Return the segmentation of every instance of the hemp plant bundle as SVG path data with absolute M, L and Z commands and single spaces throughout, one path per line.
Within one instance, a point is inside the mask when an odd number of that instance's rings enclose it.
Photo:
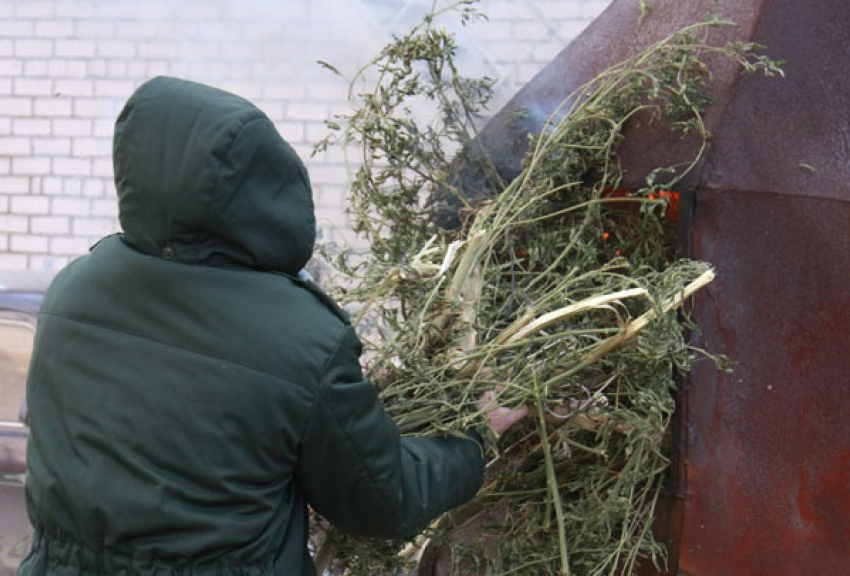
M 534 574 L 630 574 L 640 559 L 663 565 L 667 554 L 649 530 L 670 457 L 667 436 L 674 408 L 675 375 L 687 372 L 697 357 L 723 361 L 688 345 L 684 331 L 691 327 L 681 304 L 714 277 L 709 265 L 675 258 L 675 230 L 667 215 L 672 195 L 666 193 L 698 162 L 708 138 L 702 119 L 710 74 L 704 60 L 710 54 L 733 59 L 747 72 L 782 73 L 775 62 L 754 53 L 755 45 L 739 43 L 714 46 L 705 42 L 708 28 L 734 25 L 714 16 L 680 31 L 608 70 L 572 94 L 532 140 L 520 175 L 504 183 L 476 138 L 476 124 L 490 97 L 492 80 L 462 78 L 453 60 L 458 48 L 452 35 L 435 26 L 437 18 L 456 11 L 464 22 L 481 17 L 470 0 L 434 11 L 407 35 L 397 38 L 353 78 L 352 89 L 370 79 L 372 88 L 352 95 L 354 113 L 327 122 L 333 133 L 317 149 L 336 142 L 356 151 L 349 210 L 356 231 L 368 242 L 370 253 L 355 260 L 344 253 L 334 258 L 339 279 L 335 296 L 351 311 L 363 337 L 368 360 L 367 372 L 403 435 L 456 434 L 483 424 L 482 395 L 495 390 L 500 406 L 529 406 L 529 415 L 501 438 L 488 436 L 486 484 L 475 499 L 434 522 L 411 544 L 356 538 L 333 531 L 317 535 L 319 567 L 351 574 L 408 573 L 420 559 L 447 545 L 452 551 L 453 573 Z M 622 171 L 617 155 L 624 124 L 636 114 L 650 112 L 682 134 L 696 134 L 703 145 L 688 165 L 654 169 L 643 189 L 618 194 Z M 472 166 L 487 180 L 491 192 L 481 198 L 460 187 L 458 173 Z M 458 529 L 473 524 L 480 535 L 474 543 L 451 537 Z M 443 225 L 446 206 L 456 206 L 456 225 Z

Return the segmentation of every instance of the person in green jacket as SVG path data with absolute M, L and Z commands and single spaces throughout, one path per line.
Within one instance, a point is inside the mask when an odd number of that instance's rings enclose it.
M 215 575 L 316 574 L 308 549 L 308 504 L 344 531 L 383 537 L 408 537 L 433 518 L 473 497 L 482 483 L 484 462 L 478 442 L 461 438 L 401 438 L 359 365 L 361 344 L 345 313 L 312 282 L 297 277 L 314 250 L 315 222 L 311 190 L 304 164 L 261 111 L 241 97 L 193 82 L 159 76 L 143 84 L 128 101 L 116 121 L 113 154 L 122 234 L 107 237 L 57 275 L 42 303 L 27 389 L 31 434 L 28 448 L 27 507 L 34 530 L 32 550 L 18 571 L 22 575 L 118 574 Z M 514 419 L 495 409 L 493 424 L 502 431 Z

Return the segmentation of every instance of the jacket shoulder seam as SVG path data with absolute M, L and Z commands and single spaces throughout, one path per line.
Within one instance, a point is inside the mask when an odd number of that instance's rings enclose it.
M 335 357 L 340 348 L 345 337 L 345 329 L 344 329 L 337 339 L 330 353 L 323 363 L 319 372 L 320 376 L 312 398 L 308 413 L 309 415 L 306 423 L 299 439 L 299 445 L 303 445 L 304 440 L 311 425 L 314 417 L 317 399 L 321 392 L 321 389 L 324 384 L 326 375 L 331 362 Z

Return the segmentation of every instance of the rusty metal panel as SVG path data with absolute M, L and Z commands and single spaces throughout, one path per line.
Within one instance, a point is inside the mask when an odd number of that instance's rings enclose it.
M 812 4 L 795 0 L 765 0 L 751 37 L 753 41 L 766 46 L 771 57 L 786 61 L 786 78 L 766 85 L 760 77 L 748 76 L 735 83 L 724 106 L 723 118 L 714 128 L 715 135 L 705 184 L 719 190 L 756 191 L 850 200 L 850 81 L 847 71 L 850 60 L 850 3 L 845 0 L 825 0 Z
M 845 393 L 850 380 L 847 328 L 850 324 L 850 233 L 850 203 L 758 193 L 721 192 L 701 193 L 692 232 L 693 253 L 716 264 L 719 277 L 700 299 L 695 313 L 702 330 L 702 346 L 729 354 L 737 363 L 733 374 L 719 374 L 708 362 L 696 370 L 686 391 L 684 419 L 687 439 L 684 487 L 686 496 L 678 557 L 681 574 L 749 575 L 850 574 L 850 417 L 850 397 Z
M 641 23 L 637 0 L 616 0 L 592 25 L 508 103 L 482 131 L 483 142 L 507 175 L 516 170 L 525 151 L 525 132 L 536 131 L 561 100 L 600 71 L 716 8 L 741 25 L 725 35 L 766 45 L 770 56 L 787 61 L 785 80 L 740 75 L 727 66 L 717 65 L 707 126 L 714 136 L 704 162 L 685 182 L 693 191 L 683 233 L 688 255 L 713 263 L 719 279 L 697 299 L 695 314 L 701 328 L 696 341 L 713 352 L 728 354 L 736 363 L 734 374 L 720 374 L 710 362 L 701 363 L 683 386 L 679 397 L 678 449 L 665 513 L 658 516 L 659 532 L 670 545 L 671 573 L 686 575 L 749 575 L 850 574 L 850 394 L 850 356 L 846 332 L 850 322 L 850 74 L 850 4 L 845 0 L 826 0 L 813 4 L 797 0 L 651 1 L 652 14 Z M 623 155 L 627 187 L 639 186 L 646 171 L 687 156 L 694 152 L 694 141 L 670 140 L 662 126 L 639 119 L 626 127 Z M 516 122 L 516 109 L 528 111 L 525 122 Z

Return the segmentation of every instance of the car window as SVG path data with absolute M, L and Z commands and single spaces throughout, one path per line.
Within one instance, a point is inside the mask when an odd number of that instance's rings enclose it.
M 0 317 L 0 424 L 19 423 L 19 414 L 25 398 L 26 377 L 33 346 L 34 330 L 27 321 Z

